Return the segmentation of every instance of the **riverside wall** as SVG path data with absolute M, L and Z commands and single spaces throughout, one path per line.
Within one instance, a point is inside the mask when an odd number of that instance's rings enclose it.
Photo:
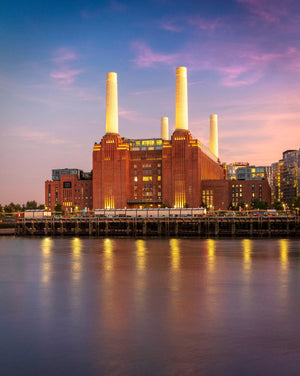
M 293 217 L 222 217 L 178 218 L 80 218 L 65 218 L 33 219 L 29 220 L 23 219 L 17 221 L 14 232 L 17 236 L 95 236 L 99 237 L 114 236 L 143 237 L 150 236 L 201 237 L 205 238 L 210 237 L 300 237 L 300 217 Z

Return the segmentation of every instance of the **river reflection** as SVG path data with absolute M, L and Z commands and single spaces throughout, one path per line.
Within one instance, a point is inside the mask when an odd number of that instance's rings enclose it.
M 41 241 L 41 247 L 43 256 L 42 269 L 42 281 L 44 284 L 48 284 L 50 280 L 51 270 L 52 265 L 51 260 L 51 249 L 53 245 L 53 241 L 51 238 L 47 237 Z
M 149 239 L 123 239 L 53 238 L 29 239 L 0 237 L 0 328 L 2 344 L 0 358 L 3 375 L 33 374 L 159 375 L 298 375 L 300 367 L 300 326 L 299 322 L 300 306 L 300 259 L 299 240 L 283 239 Z
M 284 307 L 287 302 L 288 297 L 289 281 L 289 258 L 288 254 L 289 248 L 289 240 L 287 239 L 281 239 L 279 240 L 280 256 L 280 273 L 279 290 L 281 301 L 281 306 L 283 310 L 285 308 Z
M 146 241 L 144 240 L 138 239 L 140 240 L 136 240 L 136 258 L 137 262 L 136 265 L 138 270 L 141 274 L 145 271 L 146 265 Z
M 74 281 L 76 281 L 80 280 L 82 271 L 82 257 L 81 253 L 82 249 L 82 240 L 79 238 L 74 238 L 72 241 L 72 277 Z
M 208 239 L 207 242 L 207 246 L 208 264 L 208 270 L 209 272 L 213 272 L 215 268 L 215 259 L 216 241 L 212 239 Z

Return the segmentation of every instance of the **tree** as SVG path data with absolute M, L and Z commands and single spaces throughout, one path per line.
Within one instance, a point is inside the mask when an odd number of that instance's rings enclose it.
M 16 204 L 15 207 L 15 211 L 18 212 L 22 211 L 23 208 L 22 207 L 20 204 Z
M 38 206 L 38 209 L 43 210 L 45 209 L 45 205 L 43 204 L 42 204 Z
M 6 213 L 10 213 L 15 212 L 15 205 L 12 201 L 9 205 L 5 205 L 4 210 Z
M 171 208 L 171 206 L 167 200 L 166 202 L 162 204 L 162 208 Z
M 38 206 L 36 201 L 34 200 L 32 201 L 27 201 L 26 206 L 26 210 L 36 210 Z
M 298 208 L 299 210 L 300 206 L 300 196 L 299 196 L 295 198 L 293 202 L 293 206 L 294 208 Z
M 256 198 L 252 200 L 251 204 L 251 208 L 253 209 L 257 209 L 266 210 L 268 207 L 268 203 L 263 201 L 260 201 L 260 200 Z
M 272 207 L 278 211 L 280 211 L 284 209 L 283 206 L 283 204 L 279 201 L 275 202 L 274 202 L 272 206 Z
M 54 208 L 55 212 L 62 212 L 62 205 L 59 203 L 58 202 L 55 206 L 55 210 Z

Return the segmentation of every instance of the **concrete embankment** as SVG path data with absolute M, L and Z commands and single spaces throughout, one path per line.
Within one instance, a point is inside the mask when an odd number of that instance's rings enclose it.
M 15 218 L 9 218 L 5 219 L 1 219 L 0 222 L 0 236 L 3 235 L 15 235 L 16 229 L 16 224 L 17 222 Z
M 201 217 L 199 218 L 89 218 L 58 218 L 30 220 L 19 220 L 16 225 L 16 235 L 23 236 L 134 236 L 172 236 L 211 237 L 278 237 L 282 236 L 287 237 L 296 237 L 300 236 L 300 221 L 299 217 L 235 217 L 228 218 L 222 217 Z
M 3 235 L 15 235 L 16 230 L 14 229 L 16 228 L 0 228 L 0 236 Z

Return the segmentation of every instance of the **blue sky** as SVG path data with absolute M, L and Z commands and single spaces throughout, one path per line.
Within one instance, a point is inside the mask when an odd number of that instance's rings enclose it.
M 118 73 L 120 135 L 128 137 L 160 137 L 160 116 L 168 116 L 171 132 L 174 128 L 175 107 L 175 68 L 182 65 L 188 67 L 189 130 L 207 146 L 209 131 L 209 115 L 216 112 L 219 116 L 219 149 L 222 162 L 246 161 L 258 165 L 266 165 L 278 160 L 285 149 L 300 148 L 300 107 L 299 103 L 300 93 L 300 2 L 296 0 L 219 0 L 203 1 L 149 0 L 144 1 L 6 1 L 2 6 L 0 18 L 0 138 L 1 176 L 0 203 L 5 204 L 11 201 L 23 202 L 34 199 L 40 202 L 44 201 L 44 181 L 51 178 L 51 168 L 75 167 L 88 171 L 92 168 L 92 148 L 95 141 L 99 142 L 105 131 L 105 77 L 107 72 L 114 71 Z

